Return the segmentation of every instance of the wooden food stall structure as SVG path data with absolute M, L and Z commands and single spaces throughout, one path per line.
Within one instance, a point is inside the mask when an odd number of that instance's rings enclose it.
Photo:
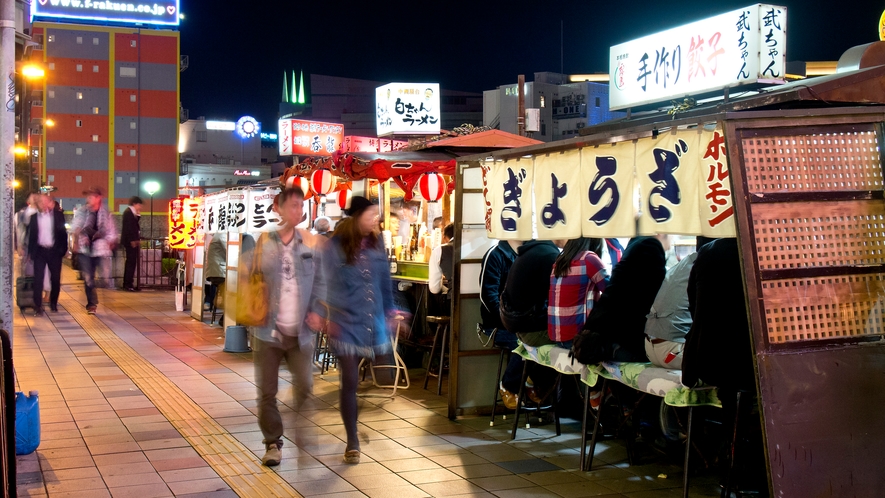
M 554 239 L 580 236 L 607 237 L 669 233 L 739 238 L 745 288 L 755 367 L 772 496 L 885 496 L 885 480 L 880 468 L 885 456 L 885 398 L 877 394 L 885 385 L 885 208 L 882 151 L 885 128 L 885 66 L 875 66 L 770 88 L 750 97 L 632 118 L 584 129 L 580 138 L 460 158 L 456 172 L 455 223 L 455 283 L 449 416 L 489 409 L 498 357 L 497 351 L 484 349 L 474 331 L 479 320 L 479 274 L 482 255 L 497 239 Z

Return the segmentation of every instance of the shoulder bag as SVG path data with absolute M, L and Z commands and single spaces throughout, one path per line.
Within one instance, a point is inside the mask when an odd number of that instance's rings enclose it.
M 248 326 L 263 326 L 267 324 L 269 308 L 268 300 L 269 296 L 267 283 L 264 277 L 261 264 L 263 247 L 265 236 L 259 236 L 254 252 L 252 268 L 247 278 L 239 281 L 238 286 L 236 312 L 236 320 L 238 324 Z

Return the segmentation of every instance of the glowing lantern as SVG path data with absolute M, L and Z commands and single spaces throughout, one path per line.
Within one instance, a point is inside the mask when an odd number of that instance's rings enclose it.
M 285 184 L 287 188 L 297 187 L 301 189 L 305 194 L 309 193 L 310 187 L 308 180 L 306 178 L 294 175 L 286 179 Z
M 419 179 L 419 187 L 422 197 L 429 202 L 436 202 L 440 200 L 446 192 L 447 187 L 443 176 L 438 173 L 427 173 Z
M 337 202 L 342 211 L 349 209 L 351 204 L 352 195 L 352 191 L 348 189 L 338 191 L 337 196 Z
M 319 169 L 311 174 L 311 184 L 313 191 L 319 195 L 324 196 L 332 192 L 335 188 L 337 180 L 330 170 L 326 169 Z

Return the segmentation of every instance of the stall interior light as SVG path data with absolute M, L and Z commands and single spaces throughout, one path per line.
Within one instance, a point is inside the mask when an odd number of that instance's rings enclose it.
M 236 123 L 228 121 L 206 121 L 206 129 L 209 130 L 232 131 L 236 130 Z

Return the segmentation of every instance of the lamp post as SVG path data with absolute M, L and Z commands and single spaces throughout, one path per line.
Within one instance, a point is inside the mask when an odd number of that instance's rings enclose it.
M 150 238 L 153 239 L 153 198 L 154 194 L 160 190 L 160 184 L 155 181 L 147 181 L 143 186 L 144 190 L 149 194 L 150 198 Z

